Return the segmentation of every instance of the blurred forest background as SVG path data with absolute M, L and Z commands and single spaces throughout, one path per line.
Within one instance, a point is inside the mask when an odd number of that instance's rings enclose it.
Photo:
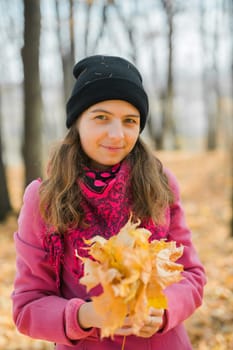
M 10 297 L 15 269 L 15 257 L 12 233 L 17 229 L 17 219 L 25 186 L 32 180 L 44 174 L 50 147 L 65 134 L 65 104 L 73 85 L 72 69 L 75 62 L 87 55 L 96 54 L 106 54 L 123 56 L 136 64 L 144 77 L 144 84 L 150 99 L 150 118 L 142 136 L 154 149 L 160 159 L 173 170 L 179 180 L 188 222 L 193 232 L 194 242 L 207 271 L 208 279 L 203 306 L 185 323 L 195 350 L 233 350 L 233 223 L 232 219 L 233 197 L 232 177 L 233 169 L 233 0 L 31 0 L 0 0 L 0 241 L 0 261 L 2 272 L 0 278 L 0 350 L 53 349 L 52 345 L 19 335 L 12 322 Z

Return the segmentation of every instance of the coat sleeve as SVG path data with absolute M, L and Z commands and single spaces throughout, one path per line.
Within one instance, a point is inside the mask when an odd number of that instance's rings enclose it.
M 176 283 L 166 288 L 165 293 L 168 300 L 168 308 L 166 311 L 166 324 L 162 333 L 167 331 L 173 328 L 192 315 L 197 308 L 201 305 L 203 296 L 203 291 L 206 280 L 204 269 L 199 259 L 196 251 L 192 243 L 191 237 L 191 233 L 186 224 L 184 212 L 181 203 L 179 190 L 176 178 L 169 171 L 168 174 L 169 182 L 175 196 L 175 200 L 170 209 L 170 225 L 168 235 L 168 240 L 176 241 L 177 245 L 184 245 L 184 251 L 182 257 L 177 262 L 182 264 L 184 266 L 183 279 L 178 283 Z
M 37 180 L 31 183 L 26 190 L 24 196 L 24 202 L 20 214 L 18 222 L 18 232 L 14 234 L 16 251 L 16 274 L 14 284 L 14 290 L 12 294 L 13 308 L 13 316 L 15 324 L 20 332 L 36 339 L 41 339 L 57 343 L 68 345 L 73 345 L 85 338 L 92 335 L 94 329 L 89 331 L 85 331 L 79 327 L 77 320 L 77 311 L 84 301 L 80 299 L 76 298 L 68 300 L 61 296 L 56 281 L 56 273 L 53 266 L 49 263 L 48 254 L 44 248 L 43 243 L 43 236 L 45 233 L 45 226 L 39 214 L 38 204 L 39 202 L 38 190 L 41 183 Z

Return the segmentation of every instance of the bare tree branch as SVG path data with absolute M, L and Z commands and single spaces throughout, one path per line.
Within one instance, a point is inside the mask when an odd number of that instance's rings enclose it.
M 100 40 L 102 39 L 107 22 L 107 18 L 108 2 L 107 4 L 105 3 L 102 8 L 102 12 L 101 15 L 102 19 L 100 29 L 99 27 L 99 32 L 97 34 L 96 39 L 93 46 L 92 51 L 94 52 L 96 51 Z

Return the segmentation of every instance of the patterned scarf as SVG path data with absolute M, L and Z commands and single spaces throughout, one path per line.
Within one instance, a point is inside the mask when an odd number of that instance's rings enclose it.
M 79 182 L 83 197 L 82 207 L 85 213 L 85 222 L 88 226 L 72 229 L 67 233 L 67 237 L 73 247 L 73 252 L 77 251 L 80 256 L 87 256 L 86 245 L 84 239 L 89 239 L 96 235 L 100 235 L 107 239 L 119 232 L 121 228 L 125 225 L 129 218 L 132 206 L 132 190 L 130 184 L 130 167 L 127 161 L 123 161 L 121 165 L 118 164 L 111 169 L 107 177 L 107 172 L 97 172 L 86 168 L 86 176 L 83 182 Z M 140 226 L 149 229 L 152 234 L 149 240 L 165 238 L 167 232 L 167 228 L 169 224 L 169 220 L 162 226 L 154 224 L 152 220 L 142 220 Z M 57 238 L 51 235 L 50 239 L 51 243 L 49 250 L 53 256 L 52 258 L 58 270 L 58 260 L 57 256 L 62 256 L 64 249 L 63 237 L 58 243 Z M 80 260 L 76 258 L 74 253 L 74 265 L 72 269 L 77 279 L 81 277 L 83 273 L 82 265 Z M 56 248 L 54 248 L 52 242 L 56 242 Z M 108 181 L 103 181 L 104 176 Z
M 111 181 L 111 180 L 115 178 L 116 175 L 120 168 L 121 164 L 119 163 L 112 167 L 107 170 L 101 171 L 97 170 L 93 170 L 89 168 L 85 167 L 85 178 L 84 180 L 87 187 L 97 193 L 103 193 L 105 189 Z

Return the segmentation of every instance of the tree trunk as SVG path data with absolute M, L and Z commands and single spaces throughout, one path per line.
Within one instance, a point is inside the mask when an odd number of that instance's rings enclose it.
M 232 101 L 233 99 L 233 0 L 229 0 L 230 10 L 230 14 L 229 15 L 230 19 L 229 23 L 230 23 L 231 43 L 231 70 L 232 90 Z M 229 134 L 229 150 L 231 165 L 231 177 L 233 180 L 233 160 L 232 156 L 233 152 L 233 126 L 233 103 L 231 106 L 231 111 L 232 115 L 229 124 L 230 129 Z M 230 233 L 233 238 L 233 182 L 231 185 L 231 213 L 230 232 Z
M 88 45 L 89 34 L 90 26 L 91 11 L 93 3 L 92 1 L 87 1 L 86 4 L 86 18 L 85 25 L 84 42 L 84 50 L 85 56 L 87 56 L 89 52 Z
M 7 185 L 5 170 L 3 160 L 2 138 L 1 135 L 2 137 L 1 130 L 2 132 L 1 123 L 1 114 L 0 117 L 0 221 L 2 221 L 6 218 L 7 214 L 11 211 L 12 208 L 11 207 L 8 190 Z M 1 110 L 1 102 L 0 104 L 0 112 Z M 1 100 L 1 95 L 0 97 L 0 102 Z
M 231 204 L 230 202 L 231 208 L 231 213 L 230 230 L 230 234 L 233 238 L 233 180 L 231 183 Z M 231 174 L 230 174 L 232 181 L 233 179 L 233 161 L 232 157 L 233 153 L 233 144 L 232 131 L 231 132 L 231 138 L 229 150 L 230 160 L 231 164 L 230 165 Z M 233 82 L 233 55 L 232 57 L 232 84 Z M 233 122 L 231 120 L 231 130 L 232 130 Z M 233 107 L 232 109 L 232 120 L 233 120 Z
M 8 191 L 7 186 L 5 171 L 2 157 L 2 153 L 1 144 L 0 146 L 0 221 L 3 221 L 11 210 L 12 209 L 10 203 Z
M 218 32 L 218 18 L 216 17 L 214 37 L 213 38 L 214 47 L 211 53 L 212 57 L 212 63 L 207 65 L 206 61 L 206 57 L 208 52 L 208 48 L 207 44 L 209 39 L 205 27 L 205 18 L 207 10 L 205 2 L 200 2 L 200 35 L 202 44 L 203 66 L 202 80 L 203 84 L 203 99 L 205 111 L 206 123 L 207 127 L 206 142 L 206 146 L 207 150 L 211 151 L 216 149 L 218 143 L 217 139 L 218 134 L 217 132 L 221 110 L 220 109 L 220 96 L 219 75 L 217 59 L 218 39 L 219 41 Z
M 24 18 L 25 22 L 24 27 L 24 44 L 22 52 L 24 75 L 24 134 L 23 153 L 25 168 L 25 179 L 26 185 L 36 178 L 42 176 L 42 102 L 40 81 L 39 66 L 40 29 L 41 14 L 40 13 L 40 0 L 24 0 Z
M 178 147 L 176 140 L 176 132 L 173 113 L 174 113 L 173 101 L 174 97 L 174 89 L 173 68 L 173 30 L 174 32 L 173 25 L 173 16 L 172 14 L 168 14 L 168 26 L 169 30 L 168 39 L 168 50 L 169 54 L 168 58 L 167 89 L 165 103 L 164 126 L 165 130 L 165 134 L 169 135 L 172 139 L 172 145 L 174 149 L 177 149 Z
M 98 47 L 99 42 L 103 36 L 104 35 L 104 31 L 107 23 L 107 14 L 108 4 L 104 3 L 102 8 L 101 17 L 101 21 L 99 29 L 97 33 L 95 41 L 92 48 L 92 52 L 96 52 Z
M 210 111 L 207 116 L 208 123 L 207 140 L 207 150 L 212 151 L 214 151 L 217 147 L 217 137 L 216 120 L 216 114 L 213 112 L 211 115 Z
M 111 2 L 115 9 L 119 19 L 122 23 L 124 27 L 126 33 L 128 37 L 129 42 L 131 51 L 131 58 L 132 62 L 137 63 L 137 47 L 135 38 L 134 33 L 134 21 L 130 20 L 123 15 L 122 11 L 122 7 L 118 5 L 115 1 L 111 1 Z M 137 9 L 137 2 L 133 1 L 135 2 L 132 4 L 134 7 L 136 11 Z
M 213 62 L 211 71 L 213 75 L 213 84 L 212 89 L 213 89 L 214 109 L 209 119 L 209 127 L 208 131 L 207 150 L 213 150 L 217 149 L 218 145 L 218 132 L 220 129 L 221 113 L 222 115 L 221 105 L 220 100 L 221 102 L 221 91 L 219 81 L 219 70 L 218 59 L 219 37 L 219 30 L 220 22 L 219 18 L 220 14 L 217 12 L 215 22 L 214 33 L 213 44 L 214 42 L 212 56 L 213 54 Z
M 66 41 L 64 44 L 62 34 L 63 30 L 63 26 L 61 18 L 59 12 L 59 0 L 55 0 L 56 10 L 57 30 L 57 34 L 59 45 L 59 49 L 62 63 L 63 79 L 63 86 L 64 104 L 66 103 L 71 93 L 74 81 L 72 74 L 73 67 L 75 62 L 75 46 L 74 41 L 75 43 L 74 32 L 74 0 L 69 0 L 68 7 L 69 5 L 69 15 L 68 19 L 69 33 L 69 42 L 68 46 Z
M 162 134 L 163 132 L 162 139 L 163 147 L 165 149 L 166 143 L 170 143 L 173 149 L 178 149 L 179 145 L 177 139 L 177 134 L 174 119 L 174 105 L 173 107 L 174 92 L 173 66 L 174 47 L 173 45 L 174 27 L 174 18 L 175 12 L 173 8 L 173 5 L 171 1 L 162 0 L 162 4 L 164 8 L 167 20 L 168 32 L 168 49 L 167 72 L 167 83 L 166 90 L 164 93 L 163 118 L 163 127 Z

